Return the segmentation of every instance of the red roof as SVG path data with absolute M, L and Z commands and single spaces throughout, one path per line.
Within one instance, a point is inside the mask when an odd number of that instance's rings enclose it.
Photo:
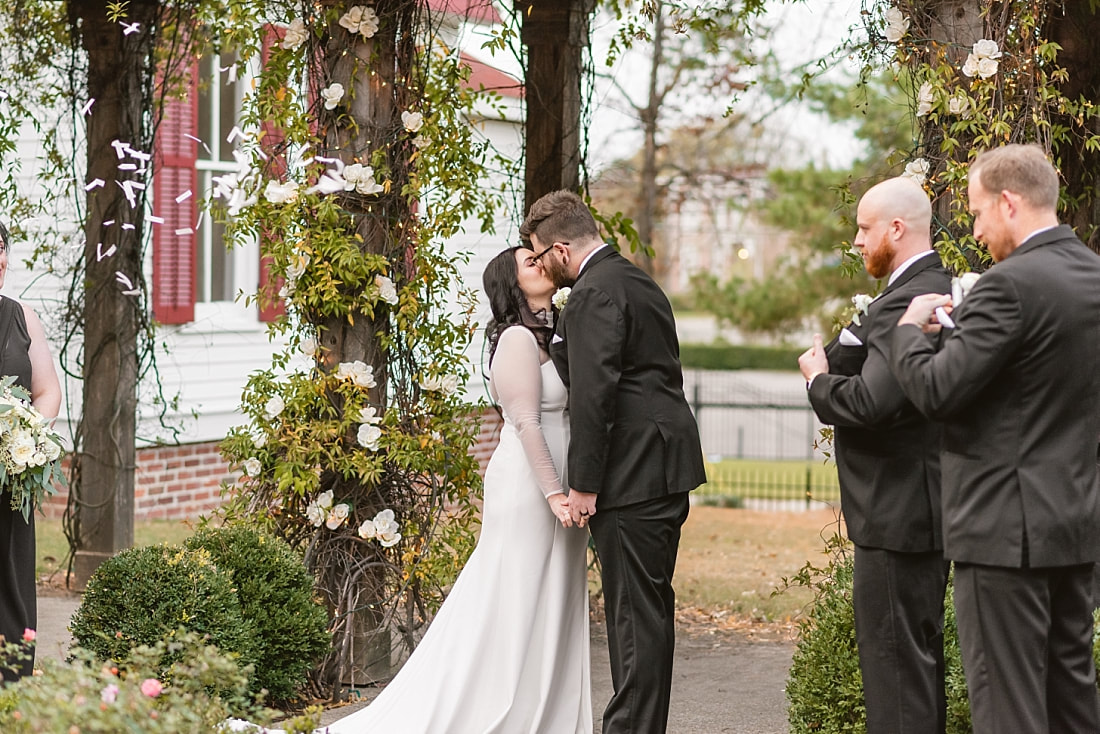
M 463 63 L 471 68 L 471 74 L 467 85 L 476 90 L 486 90 L 496 92 L 506 97 L 523 98 L 524 94 L 523 82 L 516 78 L 461 51 L 460 56 Z M 447 0 L 430 0 L 434 2 Z
M 427 5 L 430 10 L 457 15 L 470 20 L 490 24 L 496 24 L 502 21 L 491 0 L 427 0 Z

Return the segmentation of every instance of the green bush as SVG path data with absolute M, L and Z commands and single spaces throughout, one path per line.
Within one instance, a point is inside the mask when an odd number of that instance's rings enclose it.
M 684 369 L 735 370 L 744 369 L 794 371 L 798 370 L 798 356 L 805 350 L 796 348 L 717 344 L 680 344 L 680 359 Z
M 835 535 L 826 545 L 830 561 L 823 570 L 807 563 L 793 579 L 785 579 L 786 586 L 809 587 L 814 593 L 815 599 L 799 627 L 799 638 L 787 682 L 788 716 L 791 734 L 857 734 L 867 731 L 862 681 L 858 660 L 852 602 L 852 556 L 850 542 Z M 962 666 L 953 601 L 953 585 L 949 582 L 945 603 L 944 649 L 945 657 L 945 686 L 947 697 L 947 734 L 968 734 L 972 732 L 965 676 Z M 1093 657 L 1100 668 L 1100 623 L 1094 636 Z
M 236 590 L 242 614 L 254 634 L 256 647 L 255 670 L 250 684 L 253 692 L 266 689 L 271 700 L 284 701 L 293 697 L 311 669 L 330 649 L 327 611 L 314 597 L 313 580 L 299 556 L 283 541 L 241 525 L 217 529 L 203 529 L 185 542 L 185 548 L 207 551 L 221 572 L 229 575 Z
M 0 690 L 0 731 L 10 734 L 36 733 L 67 734 L 74 732 L 144 732 L 152 734 L 186 734 L 217 731 L 227 716 L 240 716 L 265 725 L 275 712 L 256 707 L 247 700 L 247 669 L 242 671 L 233 656 L 227 656 L 195 634 L 179 629 L 153 646 L 134 646 L 124 670 L 103 665 L 97 653 L 75 647 L 67 664 L 44 661 L 42 670 Z M 176 660 L 167 670 L 162 669 L 165 658 Z M 162 678 L 171 682 L 161 686 Z
M 157 545 L 125 550 L 104 562 L 91 576 L 79 607 L 72 620 L 71 629 L 77 644 L 105 660 L 126 661 L 137 647 L 154 645 L 180 628 L 208 637 L 209 642 L 228 654 L 238 654 L 241 666 L 256 662 L 256 645 L 251 626 L 243 616 L 237 594 L 228 575 L 220 573 L 208 551 Z M 162 663 L 165 670 L 175 659 L 167 653 Z

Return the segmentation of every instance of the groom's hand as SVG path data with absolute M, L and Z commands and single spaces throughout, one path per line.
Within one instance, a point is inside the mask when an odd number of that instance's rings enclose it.
M 594 493 L 581 492 L 571 488 L 568 497 L 569 508 L 574 522 L 579 527 L 586 527 L 591 516 L 596 513 L 596 502 L 598 495 Z

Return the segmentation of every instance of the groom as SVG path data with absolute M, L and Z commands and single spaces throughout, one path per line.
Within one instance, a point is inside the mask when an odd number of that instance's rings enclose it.
M 682 524 L 688 514 L 688 492 L 706 481 L 698 429 L 683 392 L 678 343 L 670 303 L 654 281 L 600 239 L 598 227 L 585 202 L 573 192 L 555 191 L 536 200 L 519 231 L 557 287 L 573 286 L 549 347 L 554 363 L 569 391 L 570 440 L 567 467 L 570 509 L 579 527 L 589 524 L 601 566 L 614 693 L 603 715 L 604 734 L 664 733 L 667 724 L 674 649 L 674 593 L 671 585 Z

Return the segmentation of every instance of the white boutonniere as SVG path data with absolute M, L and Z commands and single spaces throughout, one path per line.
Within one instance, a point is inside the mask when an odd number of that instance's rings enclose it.
M 558 309 L 559 312 L 564 309 L 569 298 L 571 291 L 571 287 L 564 287 L 557 290 L 552 297 L 552 303 L 554 307 Z
M 866 294 L 856 294 L 851 299 L 855 308 L 855 312 L 852 317 L 852 322 L 857 325 L 861 325 L 861 315 L 868 313 L 869 305 L 874 299 L 870 296 Z
M 952 307 L 957 308 L 979 279 L 980 273 L 968 272 L 953 278 L 951 285 Z

